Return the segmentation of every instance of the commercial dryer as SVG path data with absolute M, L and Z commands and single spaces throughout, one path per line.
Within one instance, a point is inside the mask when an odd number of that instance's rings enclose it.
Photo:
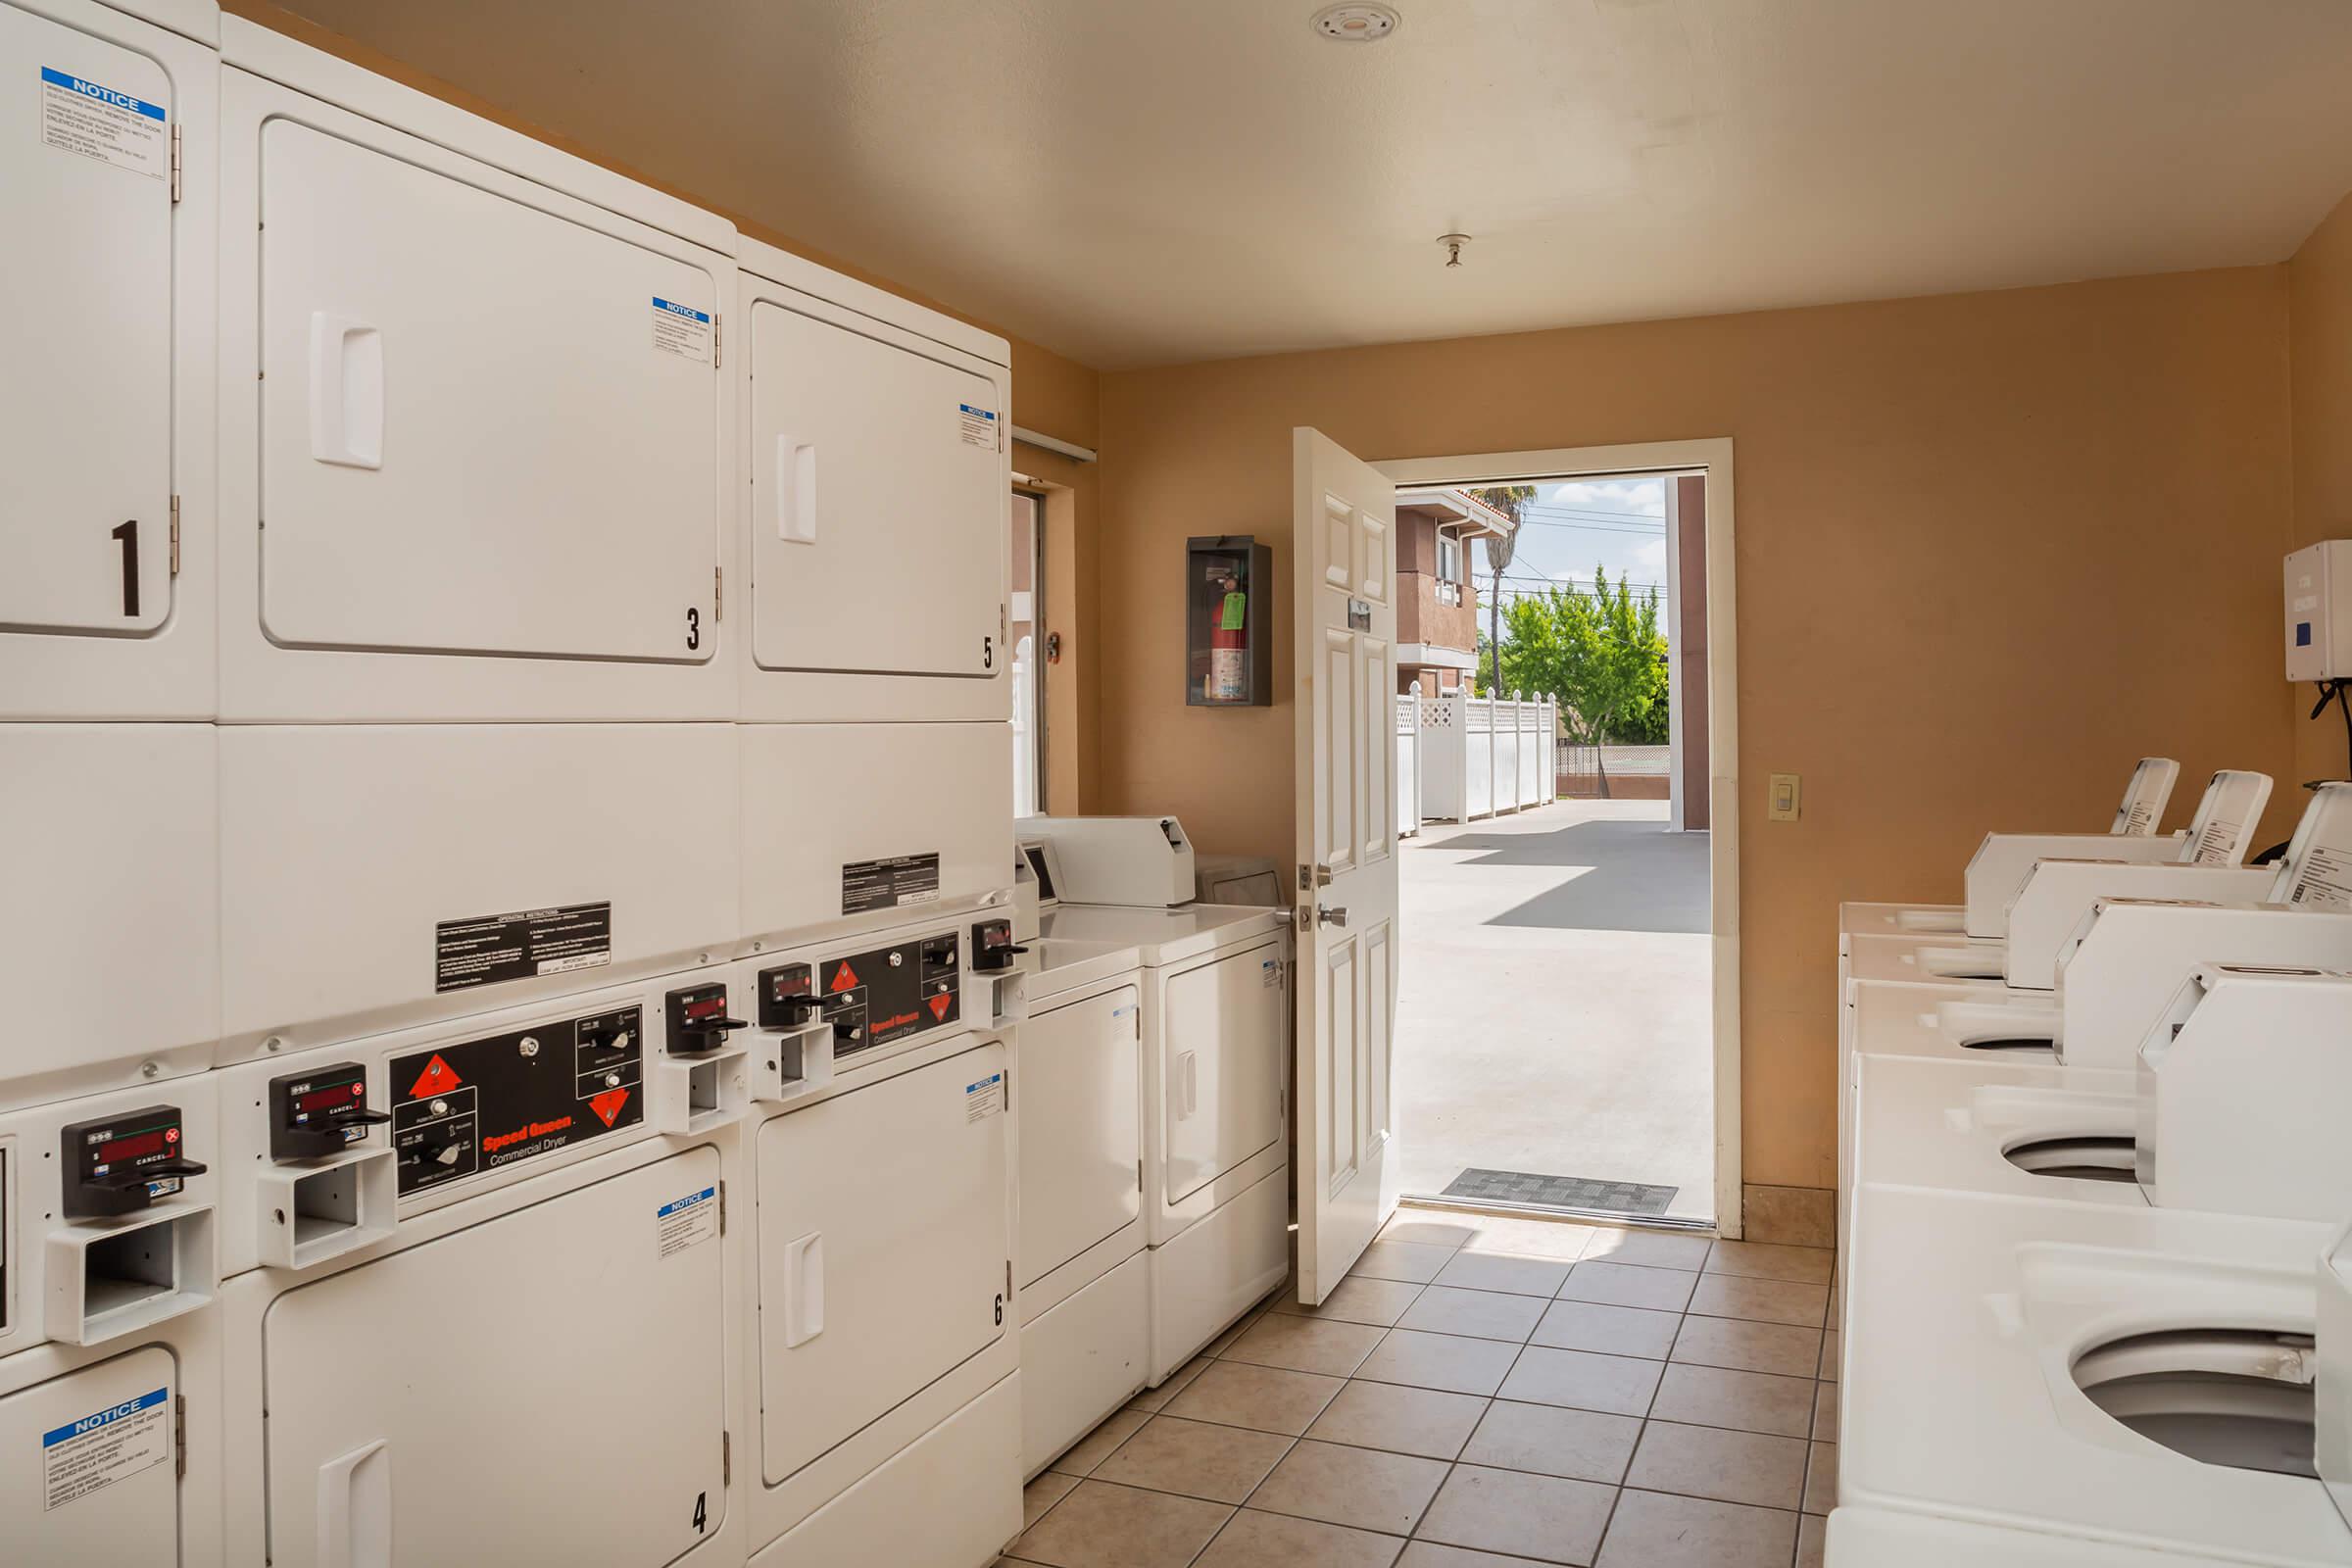
M 105 1568 L 207 1567 L 222 1560 L 221 1385 L 217 1243 L 220 1152 L 214 1083 L 196 1076 L 52 1104 L 0 1117 L 0 1555 L 15 1564 L 86 1563 Z
M 748 1289 L 741 1309 L 753 1415 L 745 1456 L 753 1560 L 768 1568 L 820 1568 L 882 1559 L 982 1568 L 1020 1528 L 1019 1300 L 1013 1261 L 1015 1119 L 1025 1094 L 1008 1046 L 1009 971 L 976 972 L 970 961 L 976 941 L 1009 944 L 1008 923 L 938 919 L 755 956 L 731 966 L 730 993 L 751 998 L 746 1036 L 752 1102 L 732 1168 L 748 1202 Z
M 714 970 L 628 987 L 606 988 L 216 1072 L 228 1111 L 221 1231 L 229 1269 L 220 1298 L 229 1561 L 278 1565 L 568 1560 L 635 1568 L 743 1557 L 743 1528 L 735 1492 L 741 1237 L 730 1224 L 724 1169 L 735 1129 L 664 1135 L 660 1072 L 694 1029 L 723 1017 L 691 1006 L 724 979 Z

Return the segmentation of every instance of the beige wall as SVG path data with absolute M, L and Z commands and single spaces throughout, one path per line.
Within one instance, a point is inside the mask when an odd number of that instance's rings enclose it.
M 2278 674 L 2278 567 L 2289 540 L 2287 276 L 2267 268 L 1964 296 L 1296 355 L 1103 376 L 1104 600 L 1102 809 L 1178 811 L 1203 848 L 1291 858 L 1292 676 L 1288 628 L 1277 633 L 1276 707 L 1190 710 L 1175 700 L 1183 645 L 1177 542 L 1205 515 L 1274 544 L 1278 605 L 1289 605 L 1290 428 L 1310 423 L 1368 459 L 1727 436 L 1737 440 L 1745 1179 L 1813 1188 L 1834 1182 L 1834 907 L 1840 899 L 1956 900 L 1959 870 L 1985 823 L 2103 825 L 2132 759 L 2155 750 L 2180 758 L 2192 781 L 2225 764 L 2293 773 L 2288 689 Z M 1767 824 L 1761 795 L 1769 771 L 1804 775 L 1804 820 Z M 2299 792 L 2283 790 L 2271 828 L 2282 837 Z
M 2294 508 L 2294 545 L 2325 539 L 2352 537 L 2352 196 L 2347 196 L 2306 241 L 2290 263 Z M 2296 712 L 2296 779 L 2347 777 L 2347 757 L 2341 716 L 2333 711 L 2307 722 L 2312 689 L 2304 687 Z

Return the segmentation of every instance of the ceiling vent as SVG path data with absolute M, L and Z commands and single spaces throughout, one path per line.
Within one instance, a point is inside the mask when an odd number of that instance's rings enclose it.
M 1340 4 L 1326 7 L 1313 15 L 1310 25 L 1322 36 L 1342 42 L 1373 42 L 1389 36 L 1401 24 L 1401 16 L 1393 7 L 1377 4 Z

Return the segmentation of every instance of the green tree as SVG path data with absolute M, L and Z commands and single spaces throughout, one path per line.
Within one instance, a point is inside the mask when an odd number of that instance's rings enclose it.
M 1668 736 L 1669 689 L 1666 640 L 1658 627 L 1655 591 L 1636 596 L 1625 578 L 1612 585 L 1598 566 L 1590 595 L 1559 585 L 1516 598 L 1505 616 L 1508 632 L 1500 647 L 1501 689 L 1556 696 L 1571 738 L 1583 744 L 1620 743 L 1658 744 Z
M 1515 548 L 1516 532 L 1525 504 L 1534 498 L 1538 490 L 1531 483 L 1469 488 L 1466 493 L 1502 513 L 1512 521 L 1512 533 L 1499 538 L 1489 534 L 1484 541 L 1491 576 L 1489 600 L 1490 632 L 1481 637 L 1482 653 L 1473 673 L 1475 687 L 1477 667 L 1489 671 L 1489 695 L 1494 695 L 1492 687 L 1499 678 L 1499 663 L 1487 652 L 1500 641 L 1501 574 L 1509 565 Z

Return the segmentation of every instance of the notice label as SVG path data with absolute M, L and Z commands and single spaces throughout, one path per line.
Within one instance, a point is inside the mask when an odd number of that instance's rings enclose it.
M 658 351 L 708 365 L 712 361 L 713 322 L 710 313 L 653 296 L 653 347 Z
M 45 1512 L 63 1506 L 162 1462 L 171 1456 L 170 1403 L 169 1389 L 160 1388 L 115 1406 L 89 1415 L 44 1434 L 41 1441 L 44 1481 Z
M 1004 1076 L 1000 1071 L 967 1086 L 965 1092 L 965 1111 L 967 1124 L 1001 1112 L 1004 1107 Z
M 940 868 L 938 853 L 898 857 L 843 864 L 842 870 L 842 911 L 844 915 L 935 902 L 940 897 Z
M 2196 840 L 2190 863 L 2205 865 L 2222 865 L 2230 862 L 2232 848 L 2237 842 L 2241 832 L 2240 823 L 2216 819 L 2210 822 Z
M 1278 989 L 1282 981 L 1282 968 L 1280 962 L 1274 959 L 1261 960 L 1261 989 Z
M 2303 865 L 2285 901 L 2291 906 L 2299 908 L 2352 909 L 2352 852 L 2333 846 L 2315 846 L 2308 852 Z
M 999 413 L 967 404 L 958 404 L 958 421 L 960 438 L 966 444 L 992 451 L 999 450 L 1001 443 L 1001 422 Z
M 170 172 L 169 123 L 166 109 L 72 74 L 43 66 L 40 70 L 41 97 L 40 133 L 43 144 L 113 167 L 161 179 Z
M 718 1233 L 718 1205 L 715 1187 L 706 1187 L 665 1203 L 657 1209 L 657 1259 L 663 1259 L 715 1237 Z
M 543 975 L 603 966 L 611 962 L 611 904 L 603 902 L 442 922 L 437 925 L 435 991 L 441 993 Z

